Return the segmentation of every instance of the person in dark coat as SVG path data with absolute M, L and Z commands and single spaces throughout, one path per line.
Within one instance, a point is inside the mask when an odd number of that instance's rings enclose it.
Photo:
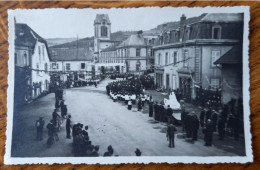
M 207 123 L 207 122 L 210 118 L 211 120 L 212 111 L 210 107 L 206 112 L 206 125 Z
M 103 156 L 106 157 L 113 156 L 113 149 L 111 145 L 109 145 L 107 149 L 107 153 L 106 151 Z
M 71 115 L 68 115 L 68 117 L 66 121 L 66 132 L 67 136 L 66 136 L 69 140 L 71 138 L 71 134 L 70 136 L 71 130 Z
M 141 156 L 141 152 L 142 153 L 137 147 L 135 152 L 136 156 Z
M 173 110 L 170 106 L 169 104 L 168 107 L 166 110 L 167 120 L 167 122 L 169 125 L 172 119 Z
M 205 146 L 211 146 L 212 145 L 213 133 L 213 125 L 211 120 L 209 118 L 206 125 L 206 128 L 204 132 L 205 136 L 204 137 L 205 142 Z
M 61 116 L 64 118 L 67 114 L 67 105 L 63 105 L 62 107 L 61 105 Z
M 187 138 L 191 138 L 192 136 L 192 122 L 193 118 L 192 115 L 187 112 L 186 111 L 185 121 L 184 119 L 185 124 L 186 136 Z
M 192 113 L 192 139 L 195 141 L 197 141 L 198 137 L 199 121 L 197 115 L 196 116 L 194 110 Z
M 172 122 L 168 125 L 167 130 L 167 131 L 166 135 L 167 139 L 169 142 L 169 143 L 168 147 L 172 148 L 170 147 L 175 147 L 174 141 L 175 135 L 175 131 L 177 130 L 175 126 L 174 126 Z
M 150 97 L 149 104 L 149 117 L 153 117 L 153 113 L 154 107 L 152 97 Z
M 216 111 L 213 111 L 211 118 L 213 125 L 213 129 L 215 133 L 217 128 L 217 126 L 216 128 L 217 124 L 218 115 Z
M 166 122 L 166 108 L 165 110 L 164 106 L 162 102 L 159 106 L 160 122 Z
M 56 109 L 60 107 L 59 101 L 60 100 L 56 99 L 55 106 Z
M 223 140 L 225 135 L 225 121 L 223 117 L 221 116 L 218 121 L 218 128 L 219 140 Z
M 55 109 L 52 115 L 52 119 L 55 127 L 57 127 L 57 122 L 58 124 L 57 120 L 58 122 L 58 118 L 60 118 L 60 117 L 59 113 L 58 115 Z
M 98 157 L 99 156 L 98 152 L 99 150 L 99 146 L 97 144 L 94 148 L 94 151 L 91 152 L 89 156 L 92 157 Z
M 43 129 L 45 122 L 42 117 L 38 117 L 40 118 L 36 121 L 36 127 L 37 131 L 36 140 L 42 140 L 43 138 Z
M 200 114 L 200 124 L 202 128 L 204 128 L 205 120 L 205 116 L 206 112 L 204 108 L 202 108 Z
M 187 114 L 186 110 L 185 112 L 185 107 L 184 106 L 182 107 L 181 116 L 182 125 L 182 129 L 184 132 L 186 128 L 185 125 L 185 121 Z
M 158 103 L 157 101 L 154 105 L 154 111 L 155 115 L 154 113 L 154 119 L 157 121 L 159 121 L 158 116 Z
M 140 97 L 138 100 L 138 111 L 141 111 L 142 109 L 142 102 Z

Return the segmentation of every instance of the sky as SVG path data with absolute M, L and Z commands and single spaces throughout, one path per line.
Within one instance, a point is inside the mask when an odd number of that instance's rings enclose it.
M 34 31 L 44 38 L 74 38 L 78 36 L 80 38 L 90 37 L 94 35 L 94 27 L 93 25 L 96 14 L 108 14 L 110 19 L 112 32 L 120 31 L 147 30 L 154 28 L 158 25 L 166 22 L 179 21 L 182 14 L 185 14 L 187 18 L 200 15 L 203 13 L 207 12 L 207 13 L 211 12 L 222 11 L 217 8 L 211 9 L 213 8 L 180 8 L 166 7 L 162 8 L 156 7 L 149 7 L 145 8 L 129 8 L 95 9 L 88 8 L 84 9 L 45 9 L 21 10 L 23 9 L 14 10 L 14 15 L 17 23 L 25 23 L 29 25 Z

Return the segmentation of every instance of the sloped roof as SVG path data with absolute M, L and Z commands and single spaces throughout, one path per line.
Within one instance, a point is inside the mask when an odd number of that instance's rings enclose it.
M 117 47 L 119 43 L 114 43 L 116 44 L 113 44 L 110 46 L 100 51 L 103 52 L 116 51 L 116 47 Z
M 26 24 L 20 23 L 16 23 L 15 26 L 15 45 L 18 46 L 24 46 L 32 48 L 36 47 L 35 46 L 37 41 L 44 43 L 46 47 L 49 58 L 50 60 L 50 56 L 47 41 L 40 36 L 32 29 Z
M 140 34 L 136 34 L 132 35 L 125 40 L 119 45 L 118 44 L 119 49 L 120 47 L 135 46 L 146 46 L 146 43 L 144 37 Z
M 91 50 L 84 48 L 50 48 L 51 53 L 51 57 L 53 61 L 87 61 L 92 60 L 93 54 L 93 50 Z
M 94 24 L 101 24 L 103 22 L 107 22 L 105 23 L 111 24 L 109 18 L 107 14 L 97 14 L 95 20 L 94 19 Z
M 243 13 L 208 13 L 206 16 L 201 19 L 201 21 L 208 22 L 242 22 L 243 20 Z
M 242 47 L 237 45 L 232 48 L 226 53 L 222 56 L 216 61 L 215 60 L 214 64 L 238 64 L 242 63 Z

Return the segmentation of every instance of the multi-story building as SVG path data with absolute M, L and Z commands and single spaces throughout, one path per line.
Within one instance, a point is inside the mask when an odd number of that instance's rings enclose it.
M 220 89 L 221 79 L 221 70 L 213 63 L 226 53 L 233 47 L 242 41 L 243 31 L 243 14 L 225 13 L 210 13 L 199 15 L 201 16 L 186 19 L 186 18 L 183 14 L 179 22 L 170 30 L 164 32 L 157 38 L 157 45 L 153 47 L 155 59 L 155 82 L 157 87 L 176 90 L 179 89 L 184 98 L 188 100 L 195 99 L 200 88 L 214 91 L 218 91 Z
M 143 71 L 150 68 L 151 62 L 151 46 L 150 44 L 154 43 L 155 36 L 149 35 L 144 36 L 141 31 L 135 34 L 131 35 L 125 40 L 120 42 L 111 40 L 111 24 L 109 18 L 107 14 L 97 14 L 94 23 L 95 34 L 94 37 L 94 53 L 96 65 L 95 69 L 99 72 L 103 73 L 106 72 L 116 71 L 121 73 L 124 72 L 138 72 Z
M 19 102 L 24 102 L 36 98 L 44 92 L 49 90 L 50 77 L 49 73 L 50 59 L 48 47 L 47 42 L 26 24 L 19 23 L 15 23 L 15 67 L 15 94 L 19 100 Z
M 93 55 L 93 51 L 87 48 L 51 48 L 50 50 L 52 61 L 51 60 L 50 70 L 52 73 L 60 76 L 60 80 L 65 81 L 67 81 L 67 77 L 71 75 L 72 79 L 74 79 L 74 76 L 83 78 L 84 79 L 91 77 L 93 73 L 92 72 L 94 69 L 95 65 L 92 59 L 91 59 Z

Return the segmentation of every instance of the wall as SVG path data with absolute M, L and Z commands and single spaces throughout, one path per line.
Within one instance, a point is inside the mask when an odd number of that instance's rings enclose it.
M 224 54 L 232 48 L 232 46 L 203 46 L 202 49 L 202 74 L 201 72 L 202 80 L 202 88 L 208 88 L 210 84 L 209 84 L 212 78 L 218 78 L 220 83 L 221 74 L 221 70 L 220 69 L 216 67 L 212 67 L 211 65 L 212 59 L 212 51 L 220 51 L 220 56 L 224 55 Z
M 32 72 L 32 84 L 35 83 L 41 83 L 41 87 L 36 89 L 37 90 L 32 90 L 32 95 L 33 97 L 37 97 L 38 95 L 44 91 L 48 91 L 48 87 L 50 82 L 49 67 L 50 63 L 49 58 L 45 44 L 41 42 L 37 41 L 35 46 L 34 53 L 33 53 L 31 61 L 32 61 L 31 66 L 32 69 L 35 69 Z M 47 70 L 45 70 L 45 64 L 47 64 Z M 36 70 L 43 70 L 41 71 L 35 71 Z M 39 67 L 36 66 L 38 65 Z M 40 47 L 40 51 L 39 49 Z
M 227 103 L 233 98 L 234 99 L 238 99 L 239 97 L 243 98 L 242 93 L 242 65 L 223 65 L 222 70 L 222 103 L 226 104 Z
M 51 68 L 51 71 L 91 71 L 92 64 L 93 65 L 95 64 L 89 61 L 56 61 L 58 62 L 51 62 L 51 64 L 52 66 L 52 63 L 55 63 L 59 65 L 58 69 L 55 69 Z M 69 63 L 70 65 L 70 70 L 66 70 L 66 64 Z M 85 69 L 81 69 L 81 63 L 85 63 Z

